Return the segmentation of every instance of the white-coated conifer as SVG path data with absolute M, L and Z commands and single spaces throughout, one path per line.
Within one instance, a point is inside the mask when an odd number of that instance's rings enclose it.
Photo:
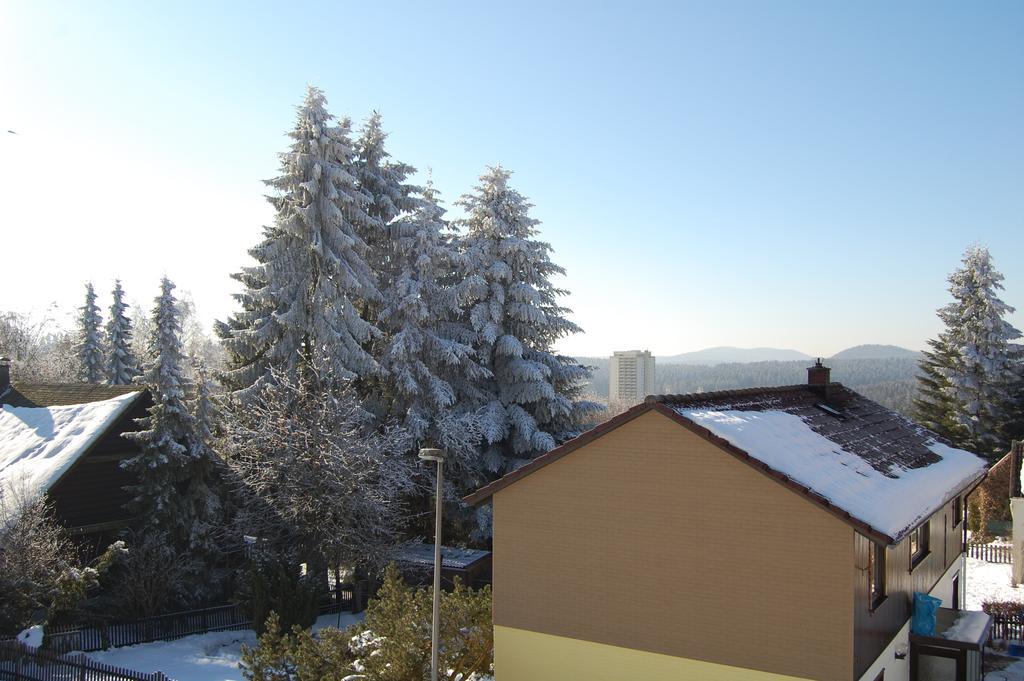
M 90 383 L 103 383 L 106 374 L 104 364 L 101 330 L 101 321 L 99 308 L 96 302 L 97 297 L 92 284 L 87 282 L 86 287 L 85 304 L 80 308 L 80 314 L 78 320 L 78 337 L 76 347 L 76 353 L 79 363 L 79 380 Z
M 128 307 L 124 300 L 124 294 L 120 281 L 116 280 L 112 294 L 113 300 L 106 328 L 107 332 L 108 359 L 107 366 L 107 380 L 110 385 L 130 385 L 138 372 L 136 361 L 132 351 L 132 329 L 130 320 L 125 314 Z
M 387 135 L 382 129 L 380 113 L 374 112 L 364 125 L 355 144 L 357 155 L 355 166 L 359 188 L 370 198 L 366 208 L 373 221 L 362 225 L 361 235 L 372 253 L 375 247 L 386 244 L 391 236 L 387 228 L 395 219 L 416 209 L 418 202 L 414 195 L 420 189 L 407 183 L 407 178 L 416 171 L 412 166 L 393 160 L 385 147 Z
M 964 253 L 963 265 L 949 276 L 949 289 L 954 301 L 937 311 L 946 328 L 940 335 L 943 346 L 948 352 L 947 362 L 939 369 L 946 382 L 945 390 L 952 408 L 952 419 L 963 431 L 963 443 L 979 453 L 994 454 L 994 449 L 1007 443 L 1000 442 L 1000 431 L 1011 416 L 1012 385 L 1016 379 L 1014 361 L 1017 349 L 1010 343 L 1022 334 L 1004 318 L 1015 311 L 997 296 L 1002 287 L 1003 275 L 994 269 L 989 251 L 985 247 L 973 246 Z
M 173 294 L 174 284 L 164 277 L 153 314 L 153 334 L 149 341 L 152 360 L 136 380 L 149 389 L 153 403 L 147 416 L 139 420 L 141 430 L 126 436 L 142 446 L 139 454 L 123 462 L 122 466 L 137 476 L 138 483 L 133 488 L 133 506 L 142 520 L 142 530 L 165 533 L 171 546 L 194 553 L 194 558 L 211 552 L 212 546 L 211 534 L 214 517 L 219 505 L 209 486 L 211 463 L 207 444 L 208 432 L 198 432 L 186 393 L 180 323 L 177 306 Z M 203 400 L 204 388 L 199 390 L 199 401 Z M 200 426 L 208 429 L 208 420 Z
M 417 208 L 418 202 L 414 195 L 420 189 L 405 182 L 416 170 L 409 165 L 393 160 L 385 147 L 387 135 L 382 129 L 380 113 L 374 112 L 364 124 L 354 145 L 356 150 L 355 171 L 358 187 L 369 199 L 366 208 L 370 219 L 359 227 L 358 235 L 367 246 L 366 261 L 375 274 L 382 297 L 381 301 L 363 300 L 359 306 L 363 319 L 376 323 L 382 308 L 391 305 L 388 296 L 393 289 L 401 265 L 394 241 L 394 222 L 402 215 L 407 215 Z M 379 361 L 381 352 L 379 342 L 372 352 Z
M 394 273 L 391 286 L 384 291 L 385 304 L 380 314 L 380 326 L 384 334 L 380 362 L 385 371 L 381 380 L 386 414 L 402 423 L 418 446 L 440 446 L 448 451 L 449 461 L 467 469 L 456 472 L 472 479 L 478 465 L 477 446 L 481 438 L 477 418 L 471 406 L 484 400 L 478 386 L 491 376 L 478 362 L 472 345 L 473 333 L 464 320 L 463 301 L 468 296 L 464 282 L 451 276 L 461 268 L 461 256 L 454 246 L 436 191 L 428 181 L 414 212 L 389 224 L 389 241 Z
M 238 297 L 242 310 L 217 328 L 230 355 L 229 368 L 223 378 L 229 390 L 244 390 L 263 378 L 272 366 L 294 376 L 306 369 L 315 371 L 322 380 L 334 381 L 377 372 L 378 366 L 364 346 L 380 332 L 359 315 L 355 301 L 378 301 L 380 296 L 372 270 L 366 263 L 367 248 L 360 235 L 370 231 L 373 220 L 365 210 L 370 199 L 356 184 L 355 152 L 349 137 L 350 122 L 345 118 L 335 126 L 322 91 L 310 86 L 303 104 L 298 108 L 289 151 L 281 154 L 281 175 L 267 183 L 278 192 L 269 199 L 276 211 L 275 223 L 264 230 L 264 240 L 249 252 L 258 263 L 235 276 L 246 287 Z
M 502 473 L 515 468 L 578 432 L 580 420 L 601 407 L 578 399 L 590 369 L 570 358 L 557 354 L 552 347 L 558 339 L 581 330 L 565 317 L 570 311 L 558 304 L 558 298 L 566 292 L 555 287 L 550 278 L 565 271 L 550 260 L 551 245 L 536 239 L 538 221 L 529 216 L 530 202 L 507 184 L 511 173 L 500 167 L 492 167 L 481 178 L 474 192 L 459 200 L 467 215 L 461 222 L 466 232 L 463 242 L 468 287 L 476 299 L 469 309 L 469 320 L 474 331 L 477 354 L 494 377 L 484 384 L 489 399 L 482 406 L 484 435 L 490 446 L 485 451 L 485 464 L 492 473 Z
M 217 580 L 220 575 L 211 573 L 211 567 L 215 565 L 222 550 L 222 531 L 224 508 L 219 491 L 223 489 L 223 480 L 218 474 L 217 459 L 213 449 L 217 419 L 217 411 L 214 405 L 210 378 L 202 362 L 193 362 L 192 372 L 195 377 L 194 390 L 195 396 L 189 405 L 192 422 L 191 434 L 188 443 L 190 457 L 187 462 L 187 487 L 182 495 L 183 517 L 187 521 L 185 546 L 193 560 L 191 564 L 195 587 L 201 596 L 207 596 L 217 588 Z

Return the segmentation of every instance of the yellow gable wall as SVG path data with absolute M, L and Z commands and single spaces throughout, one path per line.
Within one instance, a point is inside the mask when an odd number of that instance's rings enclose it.
M 808 681 L 793 677 L 613 646 L 497 626 L 495 630 L 495 667 L 500 670 L 498 677 L 501 681 L 565 681 L 569 679 L 585 679 L 591 681 Z
M 853 560 L 853 530 L 828 512 L 653 410 L 640 416 L 494 495 L 494 620 L 496 627 L 522 630 L 802 678 L 848 681 L 852 676 L 853 594 L 848 581 Z M 520 681 L 503 675 L 501 663 L 514 667 L 499 637 L 496 643 L 496 681 Z

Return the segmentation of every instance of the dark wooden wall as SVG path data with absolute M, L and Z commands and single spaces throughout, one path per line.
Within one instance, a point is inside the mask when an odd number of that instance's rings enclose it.
M 85 535 L 100 533 L 106 534 L 127 523 L 131 516 L 125 507 L 131 496 L 124 488 L 135 483 L 135 478 L 120 468 L 121 461 L 139 453 L 139 446 L 120 436 L 124 433 L 139 429 L 134 420 L 145 415 L 149 400 L 141 399 L 134 404 L 94 447 L 79 460 L 49 492 L 57 518 L 74 534 Z
M 899 544 L 886 550 L 886 598 L 873 612 L 870 607 L 868 562 L 872 541 L 858 533 L 854 533 L 854 629 L 854 680 L 862 675 L 910 618 L 913 593 L 930 591 L 962 551 L 962 518 L 956 526 L 951 502 L 930 517 L 930 553 L 910 570 L 910 541 L 907 537 Z

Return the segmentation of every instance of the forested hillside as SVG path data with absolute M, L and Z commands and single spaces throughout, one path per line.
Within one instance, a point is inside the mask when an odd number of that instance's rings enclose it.
M 656 393 L 663 394 L 714 391 L 763 386 L 789 385 L 806 382 L 807 360 L 781 362 L 777 361 L 721 364 L 712 366 L 658 363 L 656 369 Z M 888 407 L 909 415 L 915 390 L 915 379 L 918 369 L 917 361 L 909 358 L 869 359 L 836 359 L 826 361 L 832 369 L 831 378 Z M 580 362 L 596 367 L 588 389 L 597 396 L 607 400 L 609 358 L 580 358 Z

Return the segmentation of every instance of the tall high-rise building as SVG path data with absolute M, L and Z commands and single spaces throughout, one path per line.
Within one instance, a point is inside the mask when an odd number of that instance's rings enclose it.
M 646 395 L 655 393 L 655 357 L 648 351 L 632 350 L 634 351 L 615 351 L 611 357 L 609 383 L 609 397 L 611 402 L 620 401 L 630 403 L 639 403 Z

